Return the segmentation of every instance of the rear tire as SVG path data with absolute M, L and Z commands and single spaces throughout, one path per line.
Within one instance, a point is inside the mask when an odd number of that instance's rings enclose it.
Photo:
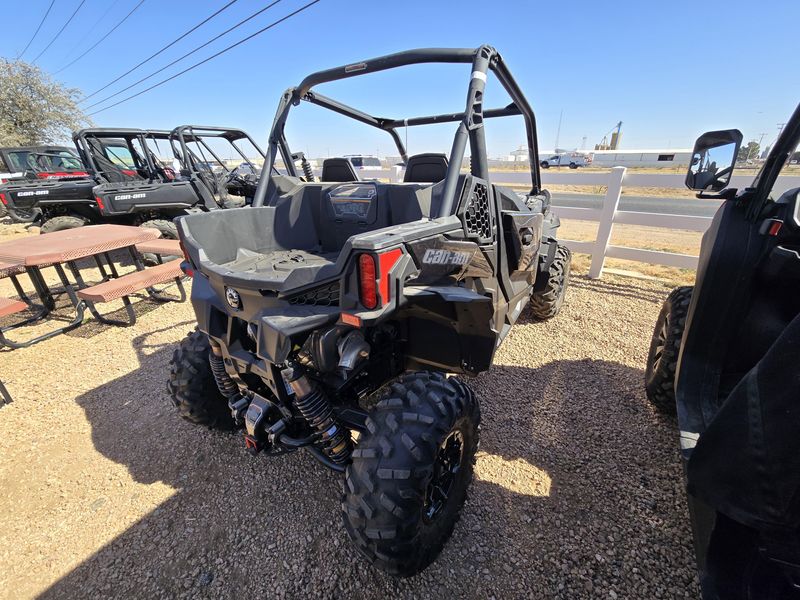
M 577 169 L 578 167 L 577 163 L 572 162 L 569 164 L 569 168 L 572 169 Z
M 548 281 L 540 291 L 532 291 L 530 301 L 531 313 L 535 319 L 541 321 L 555 317 L 560 311 L 563 304 L 569 282 L 571 262 L 571 252 L 566 246 L 558 245 L 554 259 L 546 276 Z
M 357 549 L 375 566 L 392 575 L 406 577 L 420 572 L 434 561 L 450 537 L 459 518 L 472 477 L 475 456 L 479 443 L 480 408 L 474 394 L 462 381 L 436 373 L 423 371 L 406 374 L 391 385 L 388 392 L 372 411 L 367 421 L 368 432 L 362 434 L 346 472 L 346 485 L 342 503 L 344 524 Z
M 170 373 L 167 386 L 169 394 L 181 417 L 192 423 L 225 430 L 233 429 L 235 425 L 227 400 L 219 391 L 209 362 L 209 355 L 211 348 L 208 338 L 203 332 L 196 330 L 187 335 L 174 352 L 170 365 Z
M 645 370 L 645 388 L 647 397 L 660 413 L 676 415 L 675 374 L 689 307 L 693 291 L 693 286 L 683 286 L 674 289 L 665 300 L 657 320 L 650 347 Z
M 156 229 L 161 232 L 161 238 L 178 240 L 177 227 L 172 221 L 161 219 L 153 219 L 142 223 L 139 227 Z M 152 265 L 158 264 L 158 260 L 156 255 L 151 253 L 144 253 L 143 258 L 145 264 Z M 177 256 L 162 256 L 162 262 L 167 262 L 180 257 Z
M 542 161 L 540 164 L 541 168 L 546 169 L 548 169 L 550 166 L 548 162 L 546 161 Z
M 40 228 L 40 233 L 42 234 L 81 227 L 85 225 L 87 221 L 80 217 L 69 215 L 63 215 L 50 218 L 43 223 Z

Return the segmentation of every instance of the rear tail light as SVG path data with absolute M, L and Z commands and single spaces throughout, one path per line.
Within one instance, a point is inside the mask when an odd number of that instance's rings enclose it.
M 105 211 L 105 206 L 103 201 L 101 197 L 97 196 L 96 195 L 95 200 L 98 206 L 101 211 Z
M 391 300 L 390 291 L 390 271 L 402 255 L 402 251 L 399 247 L 391 250 L 379 253 L 375 255 L 366 253 L 359 255 L 359 290 L 361 304 L 370 311 L 380 306 L 389 304 Z
M 377 308 L 377 271 L 375 261 L 375 257 L 371 254 L 360 254 L 359 261 L 359 281 L 360 301 L 365 308 L 371 310 Z
M 0 203 L 1 201 L 3 205 L 7 205 L 8 203 L 8 202 L 4 193 L 0 193 Z

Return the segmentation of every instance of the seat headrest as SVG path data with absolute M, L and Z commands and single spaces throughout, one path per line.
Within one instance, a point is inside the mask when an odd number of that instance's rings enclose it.
M 445 154 L 439 153 L 424 153 L 409 157 L 406 166 L 404 178 L 404 182 L 425 183 L 437 183 L 445 179 L 448 168 L 448 160 Z
M 321 179 L 322 182 L 351 182 L 360 181 L 351 162 L 345 158 L 328 158 L 323 161 Z

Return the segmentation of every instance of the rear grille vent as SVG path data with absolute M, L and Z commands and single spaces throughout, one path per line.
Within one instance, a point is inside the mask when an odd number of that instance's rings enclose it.
M 324 306 L 336 306 L 339 304 L 340 288 L 340 283 L 337 281 L 330 284 L 309 290 L 298 295 L 292 297 L 288 300 L 290 304 L 297 305 Z
M 476 182 L 472 190 L 464 211 L 464 222 L 467 233 L 478 237 L 483 240 L 491 239 L 492 235 L 492 222 L 487 185 Z

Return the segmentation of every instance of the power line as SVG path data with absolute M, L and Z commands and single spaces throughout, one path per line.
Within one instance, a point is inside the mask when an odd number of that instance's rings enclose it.
M 47 10 L 42 18 L 33 35 L 23 50 L 17 55 L 16 59 L 19 60 L 24 54 L 28 49 L 33 41 L 36 37 L 40 30 L 43 24 L 50 12 L 56 0 L 52 0 Z
M 102 14 L 92 25 L 89 29 L 86 37 L 88 38 L 90 33 L 94 31 L 97 27 L 113 9 L 119 2 L 119 0 L 114 0 L 113 2 L 107 3 L 107 8 Z M 75 44 L 77 45 L 65 56 L 66 60 L 73 56 L 79 49 L 79 45 Z
M 34 64 L 49 48 L 56 40 L 73 19 L 85 2 L 87 0 L 81 0 L 78 6 L 67 21 L 59 30 L 53 38 L 41 52 L 33 59 L 32 64 Z
M 87 100 L 102 91 L 106 89 L 138 68 L 151 60 L 184 38 L 212 19 L 237 2 L 239 0 L 232 0 L 208 17 L 156 52 L 107 84 L 83 98 L 80 102 Z
M 87 110 L 93 107 L 101 104 L 127 91 L 141 83 L 151 78 L 205 47 L 239 27 L 282 1 L 283 0 L 275 0 L 265 7 L 257 11 L 216 36 L 157 70 L 129 85 L 108 96 L 85 107 Z
M 229 46 L 207 58 L 149 87 L 110 105 L 93 112 L 88 115 L 91 116 L 109 109 L 141 95 L 174 79 L 208 62 L 240 45 L 261 34 L 301 12 L 320 2 L 320 0 L 312 0 L 298 9 L 277 20 L 265 27 Z
M 57 74 L 64 70 L 82 58 L 101 43 L 128 19 L 146 0 L 140 0 L 136 6 L 120 21 L 102 37 L 89 48 L 76 58 L 60 69 L 53 74 Z

